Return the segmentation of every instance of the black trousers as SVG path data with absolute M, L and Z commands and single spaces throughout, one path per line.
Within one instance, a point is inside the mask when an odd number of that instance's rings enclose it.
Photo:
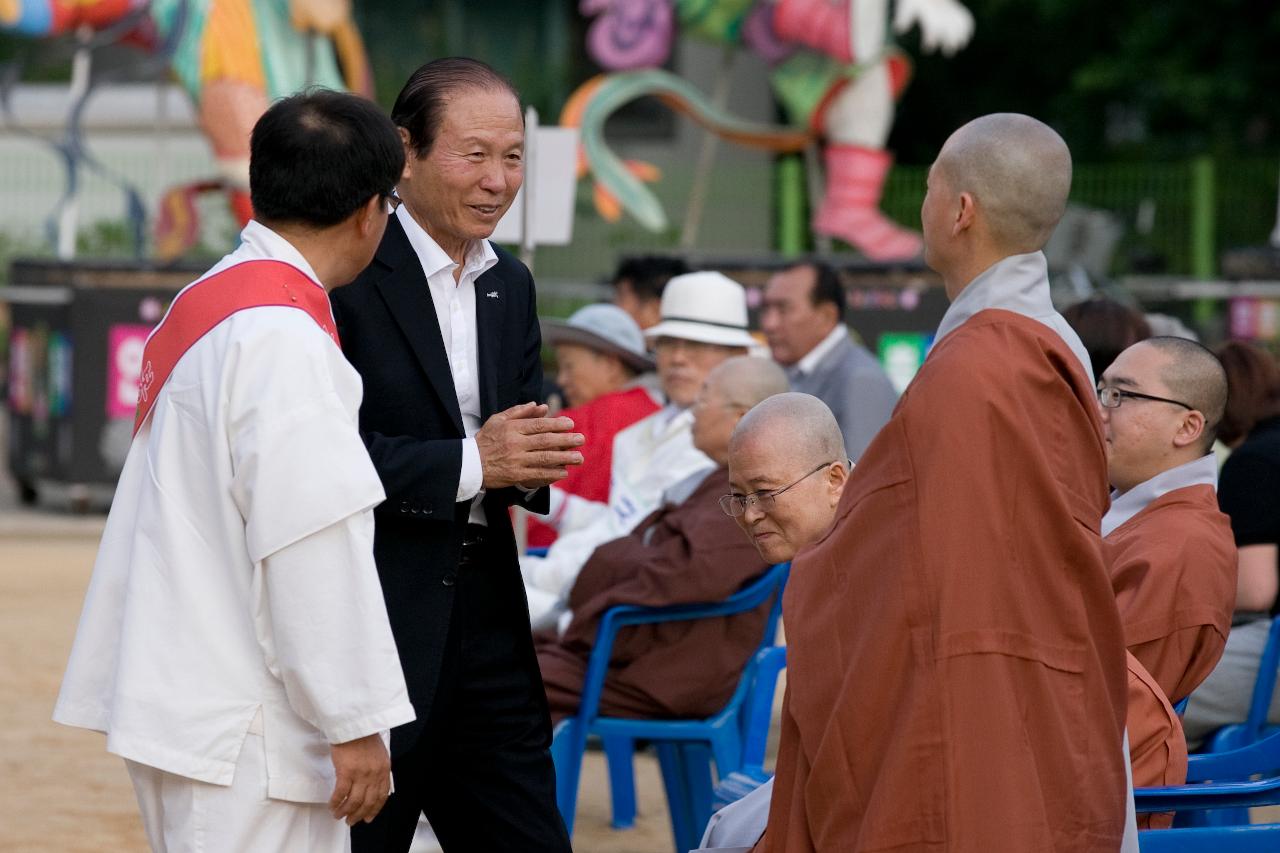
M 426 814 L 445 853 L 569 853 L 571 846 L 555 801 L 555 775 L 549 751 L 551 731 L 543 687 L 534 654 L 523 587 L 513 555 L 501 553 L 484 540 L 483 528 L 470 527 L 454 583 L 455 599 L 440 678 L 425 730 L 407 750 L 393 740 L 394 792 L 375 821 L 352 828 L 352 853 L 404 853 L 409 850 L 420 813 Z

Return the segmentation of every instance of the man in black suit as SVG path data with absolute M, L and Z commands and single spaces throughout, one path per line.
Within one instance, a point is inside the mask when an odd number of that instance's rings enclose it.
M 514 504 L 545 512 L 548 484 L 565 476 L 566 466 L 581 463 L 581 437 L 567 418 L 547 418 L 546 408 L 533 402 L 541 390 L 540 341 L 533 282 L 527 267 L 486 240 L 513 200 L 523 178 L 524 126 L 518 98 L 511 85 L 486 65 L 466 58 L 430 62 L 412 75 L 391 112 L 405 145 L 407 161 L 397 192 L 401 202 L 371 265 L 333 302 L 344 351 L 365 382 L 359 425 L 388 497 L 376 512 L 375 559 L 417 721 L 393 730 L 391 745 L 395 791 L 377 819 L 352 831 L 355 853 L 409 850 L 420 812 L 428 816 L 444 851 L 570 851 L 567 834 L 555 805 L 549 717 L 532 641 L 508 507 Z

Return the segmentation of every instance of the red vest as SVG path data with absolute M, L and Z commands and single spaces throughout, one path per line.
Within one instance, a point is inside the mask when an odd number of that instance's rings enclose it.
M 269 306 L 294 307 L 304 311 L 338 344 L 327 293 L 303 272 L 284 262 L 272 260 L 253 260 L 238 264 L 194 283 L 180 292 L 159 325 L 153 330 L 145 345 L 139 380 L 139 398 L 134 427 L 135 435 L 148 416 L 157 397 L 180 358 L 209 331 L 236 312 L 249 308 Z

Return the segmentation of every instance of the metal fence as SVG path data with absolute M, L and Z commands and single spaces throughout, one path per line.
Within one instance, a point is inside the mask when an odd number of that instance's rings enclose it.
M 1211 278 L 1216 274 L 1218 253 L 1228 248 L 1265 243 L 1276 224 L 1280 156 L 1266 158 L 1219 161 L 1204 157 L 1181 162 L 1079 165 L 1074 170 L 1071 202 L 1110 211 L 1118 217 L 1126 232 L 1117 250 L 1113 273 L 1163 273 Z M 903 223 L 918 228 L 920 206 L 924 195 L 927 166 L 897 166 L 890 175 L 882 204 L 888 214 Z
M 1159 273 L 1210 278 L 1216 274 L 1218 253 L 1228 248 L 1265 243 L 1275 224 L 1280 157 L 1220 161 L 1202 157 L 1184 162 L 1080 165 L 1075 169 L 1072 202 L 1113 212 L 1125 230 L 1113 263 L 1113 273 Z M 625 217 L 618 225 L 603 224 L 592 209 L 590 184 L 581 183 L 573 246 L 538 250 L 539 275 L 587 282 L 605 277 L 622 254 L 676 251 L 692 174 L 691 164 L 669 163 L 658 190 L 674 224 L 666 234 L 649 234 Z M 724 155 L 709 182 L 706 212 L 697 247 L 702 252 L 761 252 L 777 246 L 775 194 L 777 169 L 765 156 Z M 28 140 L 0 135 L 0 254 L 37 250 L 45 243 L 45 221 L 63 187 L 62 168 L 53 152 Z M 191 131 L 157 139 L 143 134 L 98 136 L 94 150 L 113 171 L 138 188 L 151 205 L 163 187 L 213 174 L 205 143 Z M 884 189 L 883 206 L 891 218 L 917 229 L 927 166 L 895 166 Z M 89 174 L 84 181 L 80 220 L 82 233 L 123 217 L 123 196 L 105 180 Z M 221 241 L 233 240 L 234 230 L 215 198 L 206 208 L 214 220 L 204 242 L 217 255 Z

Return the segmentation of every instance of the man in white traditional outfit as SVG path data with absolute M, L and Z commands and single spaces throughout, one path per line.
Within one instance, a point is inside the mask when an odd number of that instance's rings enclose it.
M 746 293 L 741 285 L 718 272 L 704 271 L 675 276 L 668 282 L 661 299 L 661 321 L 644 332 L 653 347 L 666 406 L 618 433 L 614 440 L 607 510 L 590 515 L 590 523 L 576 529 L 563 528 L 545 557 L 525 557 L 520 561 L 534 629 L 554 626 L 565 611 L 565 602 L 579 571 L 597 546 L 626 535 L 642 520 L 660 506 L 664 491 L 697 473 L 714 468 L 712 460 L 693 445 L 691 430 L 694 418 L 691 408 L 710 370 L 734 355 L 743 355 L 756 343 L 747 330 Z
M 372 103 L 351 95 L 322 91 L 278 101 L 258 121 L 251 139 L 251 193 L 256 218 L 242 231 L 240 246 L 178 295 L 145 347 L 135 436 L 117 488 L 55 712 L 55 721 L 106 733 L 108 750 L 126 759 L 152 850 L 346 852 L 350 824 L 373 819 L 389 795 L 391 779 L 384 732 L 413 718 L 373 561 L 373 508 L 385 495 L 356 428 L 362 383 L 338 347 L 326 292 L 351 280 L 369 262 L 387 224 L 387 197 L 403 169 L 403 149 L 394 126 Z

